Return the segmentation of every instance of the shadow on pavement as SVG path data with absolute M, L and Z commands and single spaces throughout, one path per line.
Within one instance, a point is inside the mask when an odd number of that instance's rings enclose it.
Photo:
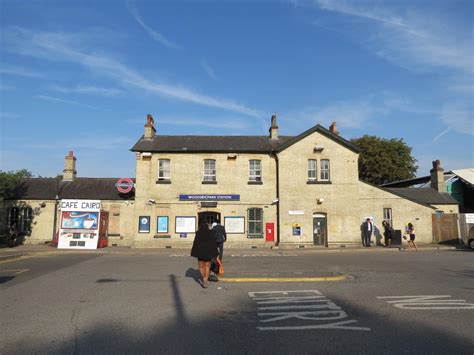
M 199 270 L 192 268 L 188 268 L 188 269 L 185 274 L 185 277 L 194 279 L 194 281 L 200 285 L 201 274 L 200 274 Z
M 328 295 L 327 298 L 342 308 L 350 318 L 359 321 L 355 324 L 360 327 L 370 327 L 371 331 L 359 331 L 326 329 L 259 331 L 258 306 L 247 294 L 248 286 L 232 304 L 232 308 L 224 306 L 225 302 L 215 302 L 222 297 L 226 297 L 226 293 L 210 288 L 205 290 L 196 288 L 192 295 L 184 295 L 188 302 L 203 305 L 203 310 L 212 305 L 212 311 L 188 313 L 180 288 L 180 278 L 175 275 L 169 275 L 169 286 L 174 302 L 174 321 L 156 319 L 156 324 L 148 328 L 135 329 L 125 320 L 118 322 L 101 321 L 95 324 L 88 324 L 86 319 L 77 318 L 73 338 L 65 339 L 61 338 L 51 329 L 51 337 L 47 339 L 31 336 L 26 340 L 5 344 L 5 353 L 94 354 L 112 353 L 117 354 L 133 353 L 146 354 L 272 354 L 359 353 L 384 354 L 418 354 L 422 353 L 443 354 L 472 354 L 472 339 L 454 332 L 458 325 L 453 324 L 450 333 L 442 331 L 434 326 L 446 324 L 446 312 L 432 312 L 428 325 L 426 314 L 413 311 L 394 311 L 389 304 L 380 301 L 385 306 L 377 311 L 371 311 L 342 299 Z M 313 284 L 295 285 L 281 284 L 278 289 L 316 289 L 317 285 Z M 295 323 L 307 324 L 315 320 L 293 319 Z M 253 289 L 267 290 L 274 289 L 274 285 L 265 288 L 260 285 Z M 190 268 L 188 273 L 195 275 L 196 270 Z M 293 307 L 302 304 L 294 302 Z M 156 309 L 157 318 L 161 313 Z M 286 309 L 280 312 L 295 311 Z

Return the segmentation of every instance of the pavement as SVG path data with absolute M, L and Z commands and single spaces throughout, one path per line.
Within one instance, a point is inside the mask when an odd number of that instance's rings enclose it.
M 135 255 L 139 254 L 143 255 L 154 254 L 169 253 L 171 249 L 159 248 L 148 248 L 116 247 L 110 247 L 93 250 L 83 250 L 61 249 L 45 244 L 38 245 L 30 244 L 25 245 L 20 245 L 13 248 L 4 247 L 0 249 L 0 263 L 7 260 L 22 258 L 38 255 L 61 254 L 126 254 Z M 243 249 L 225 248 L 226 252 L 249 253 L 279 254 L 290 253 L 297 251 L 317 253 L 335 253 L 351 252 L 374 253 L 397 252 L 410 252 L 414 249 L 407 250 L 406 247 L 394 246 L 389 248 L 382 246 L 375 246 L 368 248 L 360 246 L 354 247 L 307 248 L 302 249 L 297 246 L 290 248 L 286 247 L 281 249 L 277 247 L 270 249 L 259 249 L 251 248 Z M 418 252 L 429 251 L 448 251 L 463 248 L 462 246 L 449 246 L 434 244 L 425 244 L 423 245 L 418 245 Z M 188 249 L 177 248 L 172 249 L 181 254 Z

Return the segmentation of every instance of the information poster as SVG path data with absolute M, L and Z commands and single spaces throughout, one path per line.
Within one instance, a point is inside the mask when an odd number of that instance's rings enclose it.
M 101 201 L 97 200 L 78 200 L 66 199 L 60 201 L 61 216 L 58 244 L 58 249 L 97 249 L 99 237 L 100 214 L 101 206 Z
M 240 234 L 246 233 L 245 232 L 245 217 L 224 217 L 224 226 L 225 228 L 227 233 Z
M 176 217 L 176 232 L 177 234 L 186 233 L 195 233 L 196 231 L 196 217 Z
M 157 219 L 157 232 L 160 233 L 168 233 L 168 223 L 169 219 L 168 216 L 158 216 Z
M 139 228 L 138 232 L 141 233 L 149 233 L 150 231 L 150 216 L 140 216 L 139 219 Z
M 295 236 L 300 236 L 301 234 L 301 228 L 300 224 L 294 223 L 292 225 L 292 234 Z

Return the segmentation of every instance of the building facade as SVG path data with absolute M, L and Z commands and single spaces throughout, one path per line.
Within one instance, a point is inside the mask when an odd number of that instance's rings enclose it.
M 119 193 L 116 186 L 117 178 L 76 178 L 75 158 L 71 152 L 65 159 L 64 176 L 53 179 L 29 179 L 19 188 L 15 198 L 7 202 L 10 211 L 6 214 L 12 217 L 12 208 L 30 208 L 32 217 L 25 225 L 28 232 L 25 236 L 25 243 L 41 243 L 50 241 L 58 227 L 58 202 L 62 199 L 88 199 L 101 200 L 103 209 L 109 212 L 109 245 L 122 245 L 140 248 L 153 247 L 190 247 L 200 221 L 212 222 L 218 221 L 226 227 L 229 247 L 316 246 L 318 247 L 362 245 L 361 227 L 364 220 L 371 217 L 376 225 L 374 240 L 382 240 L 382 221 L 387 220 L 395 229 L 403 232 L 406 224 L 411 221 L 415 226 L 418 243 L 432 243 L 432 216 L 441 207 L 412 197 L 395 188 L 388 189 L 370 185 L 358 179 L 358 149 L 339 135 L 334 122 L 328 130 L 318 124 L 297 136 L 279 136 L 275 114 L 272 118 L 268 136 L 168 136 L 156 134 L 153 117 L 148 114 L 143 135 L 131 149 L 136 155 L 135 191 L 128 194 Z M 457 212 L 457 203 L 434 190 L 430 192 L 444 201 L 443 210 Z

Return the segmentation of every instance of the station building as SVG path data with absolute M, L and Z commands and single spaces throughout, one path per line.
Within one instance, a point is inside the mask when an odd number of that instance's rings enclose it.
M 371 185 L 358 179 L 358 148 L 340 135 L 334 122 L 327 130 L 319 124 L 296 136 L 280 136 L 275 115 L 272 115 L 268 136 L 173 136 L 159 135 L 152 116 L 148 114 L 143 135 L 131 149 L 136 156 L 135 192 L 126 195 L 119 193 L 114 185 L 118 179 L 88 179 L 76 177 L 75 158 L 71 153 L 66 159 L 61 191 L 54 184 L 58 184 L 57 179 L 29 179 L 15 197 L 9 203 L 11 208 L 19 206 L 35 206 L 37 212 L 25 243 L 40 243 L 51 239 L 51 231 L 57 229 L 57 221 L 54 217 L 58 200 L 65 198 L 88 199 L 101 199 L 104 207 L 109 213 L 109 245 L 126 245 L 139 248 L 152 247 L 190 247 L 199 222 L 203 219 L 210 223 L 217 220 L 227 228 L 228 246 L 253 247 L 287 246 L 294 247 L 317 246 L 319 247 L 361 245 L 361 223 L 367 218 L 373 218 L 376 227 L 374 240 L 380 240 L 383 232 L 381 222 L 386 219 L 397 230 L 403 231 L 407 222 L 415 224 L 417 243 L 432 243 L 432 218 L 436 213 L 458 213 L 458 203 L 444 191 L 443 169 L 438 165 L 431 170 L 432 187 L 428 190 L 434 202 L 419 199 L 395 188 L 387 189 Z

